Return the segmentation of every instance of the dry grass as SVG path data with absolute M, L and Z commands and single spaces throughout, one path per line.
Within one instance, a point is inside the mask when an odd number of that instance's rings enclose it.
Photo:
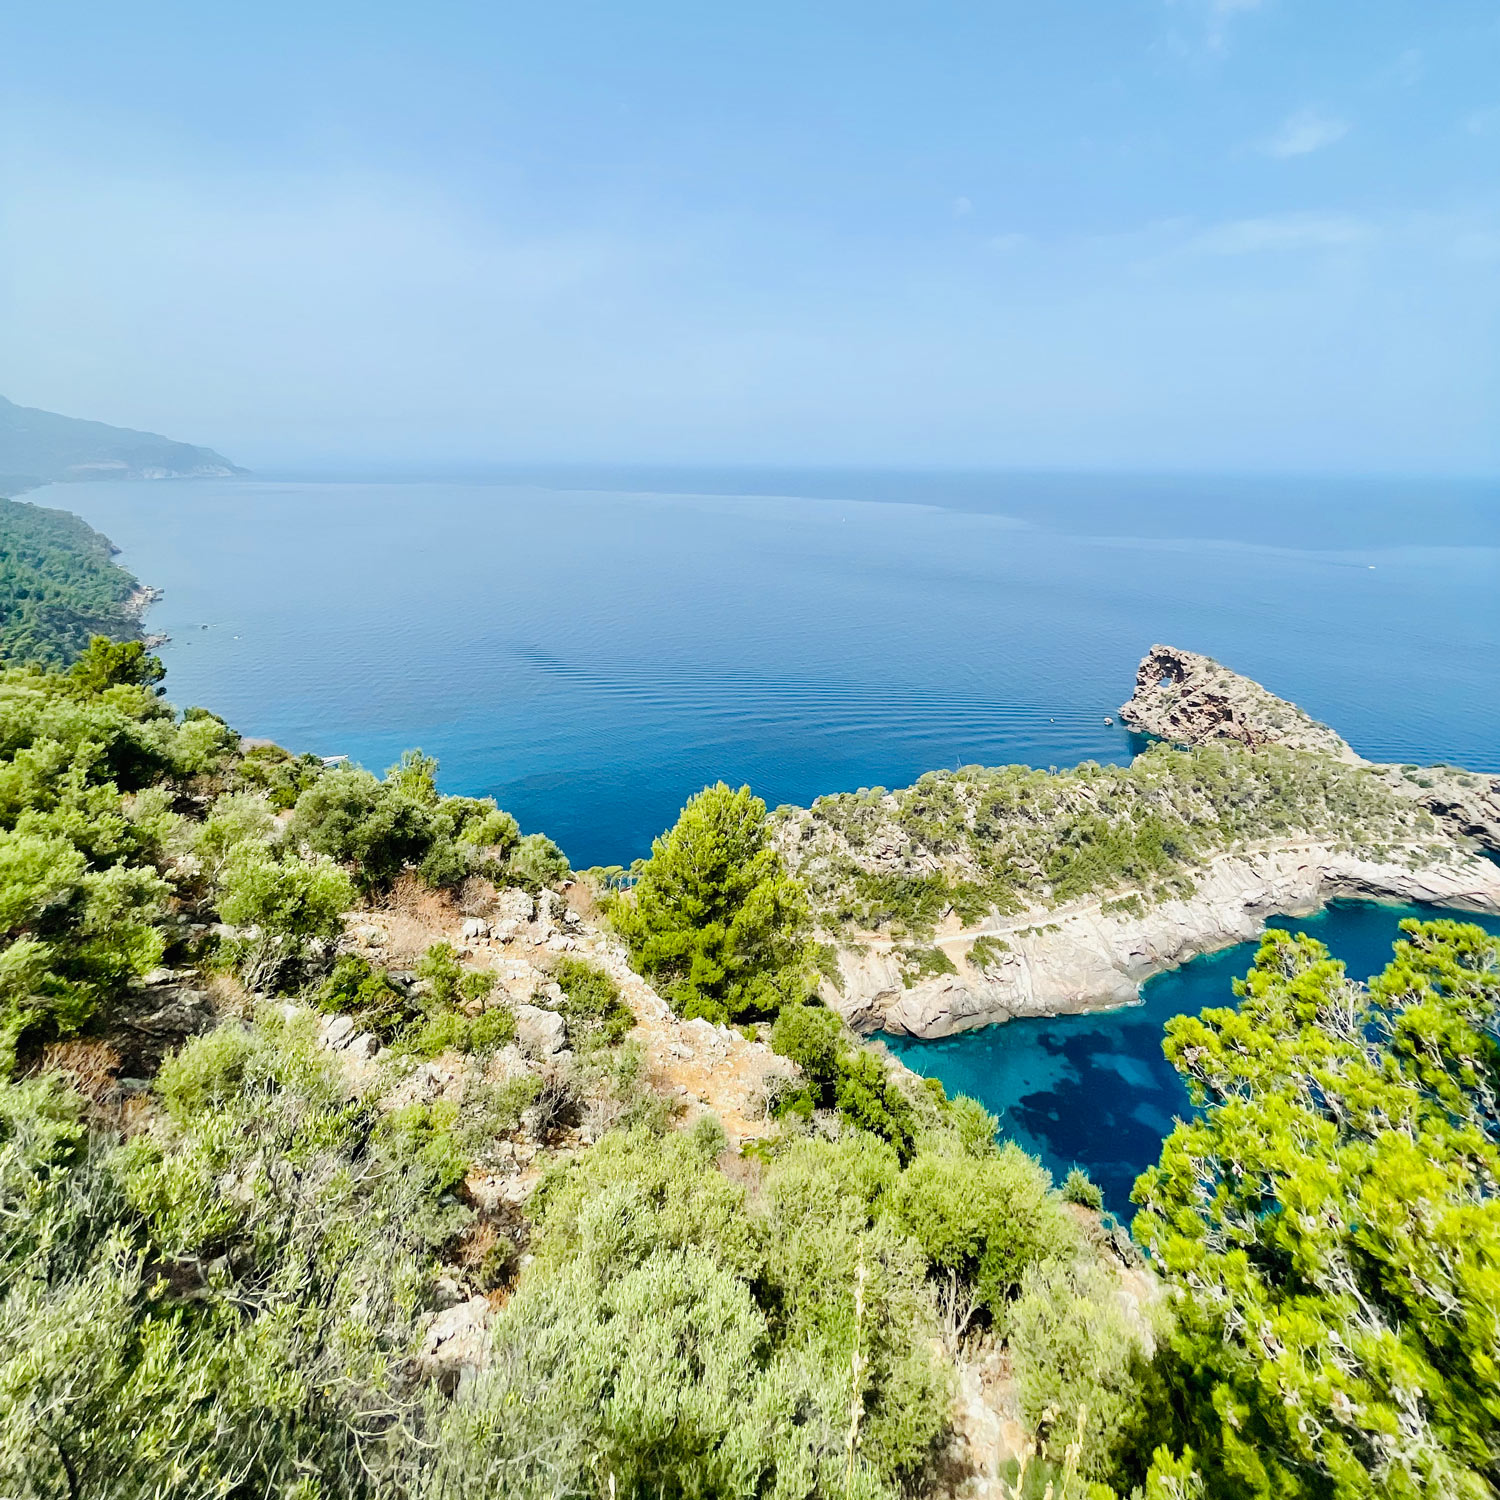
M 45 1072 L 54 1071 L 62 1074 L 72 1088 L 82 1095 L 96 1108 L 102 1107 L 115 1086 L 121 1063 L 120 1053 L 103 1040 L 74 1040 L 51 1043 L 43 1051 L 38 1071 Z
M 439 939 L 451 939 L 454 926 L 462 919 L 461 911 L 447 892 L 433 891 L 414 876 L 407 874 L 397 880 L 381 905 L 385 914 L 386 958 L 392 961 L 413 961 Z

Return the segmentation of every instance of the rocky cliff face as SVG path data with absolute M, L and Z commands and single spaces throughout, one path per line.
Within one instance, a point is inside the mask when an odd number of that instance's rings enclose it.
M 1392 765 L 1379 765 L 1371 768 L 1391 789 L 1423 806 L 1453 834 L 1471 840 L 1492 852 L 1500 852 L 1500 776 L 1473 772 L 1450 766 L 1423 767 Z
M 1135 691 L 1119 712 L 1124 723 L 1138 731 L 1179 744 L 1201 744 L 1216 739 L 1232 739 L 1251 747 L 1271 742 L 1357 764 L 1361 759 L 1333 729 L 1314 720 L 1293 704 L 1275 696 L 1257 682 L 1233 672 L 1206 656 L 1159 644 L 1152 647 L 1138 668 Z
M 1358 898 L 1443 905 L 1462 911 L 1500 914 L 1500 867 L 1478 856 L 1461 854 L 1417 864 L 1367 860 L 1327 846 L 1311 844 L 1220 855 L 1201 872 L 1193 895 L 1127 910 L 1110 900 L 1078 902 L 937 934 L 933 942 L 951 959 L 957 972 L 908 984 L 895 943 L 872 937 L 840 949 L 842 993 L 825 996 L 857 1030 L 881 1029 L 930 1039 L 1015 1018 L 1075 1013 L 1133 1003 L 1144 981 L 1202 954 L 1260 937 L 1269 917 L 1309 915 L 1334 898 Z

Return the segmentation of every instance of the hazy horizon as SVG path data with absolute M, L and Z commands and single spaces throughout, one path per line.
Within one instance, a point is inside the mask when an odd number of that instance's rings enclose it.
M 1347 6 L 1328 0 L 1098 0 L 1072 8 L 854 5 L 705 13 L 667 3 L 541 11 L 448 1 L 429 7 L 268 4 L 235 16 L 160 0 L 119 8 L 67 1 L 0 21 L 0 391 L 19 403 L 207 444 L 263 474 L 572 464 L 1490 477 L 1500 466 L 1500 21 L 1477 0 Z

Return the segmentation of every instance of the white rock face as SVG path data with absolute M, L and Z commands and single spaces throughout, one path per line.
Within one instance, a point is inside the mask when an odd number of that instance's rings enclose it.
M 1464 911 L 1500 914 L 1500 867 L 1477 856 L 1461 855 L 1411 868 L 1398 862 L 1376 863 L 1315 844 L 1221 856 L 1195 875 L 1198 891 L 1190 898 L 1161 902 L 1141 916 L 1103 911 L 1098 900 L 1034 912 L 936 939 L 961 971 L 905 987 L 892 945 L 877 943 L 840 953 L 843 996 L 826 996 L 858 1030 L 882 1029 L 931 1039 L 1017 1017 L 1073 1013 L 1134 1003 L 1143 981 L 1201 954 L 1260 937 L 1269 917 L 1309 915 L 1335 897 L 1434 904 Z M 1010 949 L 982 970 L 963 960 L 979 936 L 999 937 Z
M 561 1051 L 566 1043 L 566 1031 L 564 1019 L 560 1014 L 528 1004 L 516 1006 L 516 1028 L 517 1042 L 523 1051 L 538 1058 L 552 1057 Z
M 433 1380 L 447 1393 L 451 1394 L 487 1364 L 490 1347 L 491 1310 L 485 1298 L 476 1296 L 440 1311 L 429 1325 L 418 1354 L 418 1368 L 423 1377 Z

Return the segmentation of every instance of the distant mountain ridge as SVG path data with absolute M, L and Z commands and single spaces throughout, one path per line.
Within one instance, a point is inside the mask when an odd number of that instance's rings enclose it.
M 249 473 L 212 449 L 179 442 L 163 436 L 19 406 L 0 396 L 0 495 L 13 495 L 51 482 L 105 479 L 146 479 L 238 476 Z

